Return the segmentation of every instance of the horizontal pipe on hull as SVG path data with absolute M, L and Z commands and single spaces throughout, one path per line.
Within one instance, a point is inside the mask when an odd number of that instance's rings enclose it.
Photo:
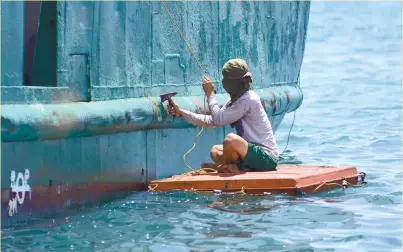
M 143 98 L 103 101 L 98 102 L 55 104 L 9 105 L 2 105 L 2 142 L 11 142 L 45 140 L 59 139 L 137 131 L 153 129 L 180 128 L 196 127 L 179 118 L 174 118 L 167 113 L 166 104 L 162 104 L 159 97 L 143 97 Z M 297 109 L 302 102 L 303 97 L 299 86 L 280 86 L 254 90 L 260 97 L 265 110 L 269 117 L 291 112 Z M 185 97 L 177 96 L 173 98 L 181 108 L 204 114 L 204 96 L 195 96 Z M 228 94 L 217 94 L 216 98 L 219 105 L 224 105 L 229 98 Z

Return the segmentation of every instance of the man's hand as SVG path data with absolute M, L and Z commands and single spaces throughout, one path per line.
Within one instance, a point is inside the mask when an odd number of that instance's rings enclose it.
M 170 103 L 168 103 L 167 107 L 169 114 L 173 115 L 174 116 L 180 116 L 178 117 L 182 116 L 182 112 L 179 106 L 172 100 L 172 104 L 173 106 L 170 105 Z
M 206 76 L 204 79 L 202 84 L 203 88 L 204 91 L 206 96 L 209 97 L 213 94 L 214 94 L 214 86 L 211 80 Z

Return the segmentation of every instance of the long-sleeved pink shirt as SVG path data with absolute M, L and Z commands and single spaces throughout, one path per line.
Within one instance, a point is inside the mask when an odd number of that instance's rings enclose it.
M 235 123 L 236 133 L 248 142 L 260 146 L 268 155 L 277 160 L 279 156 L 276 143 L 271 125 L 267 115 L 261 103 L 260 98 L 256 93 L 251 90 L 244 94 L 230 106 L 228 102 L 222 107 L 220 109 L 213 94 L 207 100 L 210 112 L 210 115 L 197 114 L 187 110 L 182 110 L 183 119 L 189 123 L 197 126 L 202 127 L 203 123 L 205 128 L 213 128 Z

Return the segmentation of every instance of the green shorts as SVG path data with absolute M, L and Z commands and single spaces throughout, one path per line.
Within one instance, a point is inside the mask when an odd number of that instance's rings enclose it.
M 270 171 L 275 171 L 277 166 L 277 161 L 275 160 L 262 150 L 259 146 L 249 143 L 248 144 L 248 150 L 244 160 L 238 163 L 238 166 L 241 171 L 247 168 L 251 171 L 259 172 Z

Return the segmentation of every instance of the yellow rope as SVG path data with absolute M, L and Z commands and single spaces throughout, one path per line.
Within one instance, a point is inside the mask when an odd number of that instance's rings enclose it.
M 161 0 L 161 4 L 162 3 L 164 8 L 169 16 L 171 20 L 174 24 L 181 37 L 186 44 L 189 50 L 198 64 L 204 76 L 206 73 L 204 69 L 196 56 L 193 51 L 187 40 L 185 38 L 180 29 L 178 24 L 176 22 L 165 4 L 164 0 Z
M 312 191 L 314 192 L 316 191 L 324 185 L 335 185 L 340 187 L 343 188 L 344 188 L 346 184 L 347 185 L 354 187 L 361 187 L 364 185 L 362 184 L 352 184 L 345 179 L 344 178 L 342 184 L 338 183 L 333 183 L 321 182 L 321 184 Z
M 184 176 L 201 175 L 213 174 L 217 174 L 218 172 L 218 171 L 212 168 L 200 168 L 202 169 L 194 170 L 190 171 L 179 175 L 177 175 L 181 177 Z
M 148 187 L 149 191 L 148 189 L 149 192 L 154 191 L 155 191 L 155 190 L 158 186 L 158 184 L 156 184 L 153 186 L 150 184 Z
M 245 186 L 242 186 L 241 190 L 240 191 L 230 192 L 222 192 L 222 190 L 218 190 L 216 189 L 211 192 L 215 193 L 213 192 L 218 192 L 220 194 L 232 194 L 230 195 L 239 194 L 246 195 L 247 193 L 245 191 Z
M 241 189 L 240 193 L 244 195 L 246 195 L 245 191 L 245 187 L 243 186 Z
M 200 131 L 199 131 L 194 140 L 193 145 L 183 156 L 184 163 L 187 167 L 187 168 L 191 170 L 190 174 L 188 175 L 191 175 L 195 173 L 200 173 L 196 170 L 194 170 L 186 161 L 186 156 L 196 147 L 196 143 L 198 139 L 202 132 L 203 132 L 207 116 L 205 101 L 205 96 L 204 99 L 204 112 L 205 116 L 204 119 L 203 124 Z M 205 168 L 198 171 L 203 172 L 205 169 L 209 169 L 211 168 Z M 218 172 L 214 169 L 211 169 L 215 171 L 211 173 L 216 173 Z
M 313 192 L 314 192 L 316 191 L 324 185 L 334 185 L 339 186 L 343 188 L 343 186 L 341 184 L 337 183 L 333 183 L 321 182 L 321 184 L 319 184 L 319 186 L 314 189 Z
M 348 185 L 354 187 L 361 187 L 365 185 L 363 184 L 352 184 L 346 180 L 342 181 L 344 182 Z
M 337 183 L 332 183 L 322 182 L 312 191 L 315 192 L 320 188 L 325 185 L 334 185 L 343 188 L 347 185 L 354 187 L 361 187 L 364 185 L 362 184 L 352 184 L 346 180 L 344 179 L 342 183 L 343 184 Z M 199 170 L 194 170 L 190 172 L 184 173 L 177 176 L 183 177 L 181 176 L 190 176 L 196 174 L 203 174 L 216 173 L 218 172 L 214 169 L 210 168 L 203 168 Z M 233 193 L 231 194 L 239 194 L 246 195 L 245 188 L 246 190 L 245 186 L 242 186 L 241 190 Z M 151 184 L 148 186 L 149 192 L 151 192 L 155 191 L 155 190 L 158 186 L 158 184 L 152 185 Z M 196 189 L 192 188 L 191 191 L 195 190 Z
M 155 120 L 158 120 L 158 113 L 159 109 L 157 103 L 149 97 L 144 97 L 147 99 L 151 101 L 154 111 L 154 114 Z
M 184 176 L 187 176 L 195 174 L 212 174 L 217 173 L 217 170 L 210 168 L 205 168 L 197 170 L 193 169 L 187 162 L 186 160 L 186 156 L 196 147 L 196 143 L 198 139 L 202 132 L 203 132 L 207 116 L 206 107 L 206 103 L 205 98 L 207 97 L 204 97 L 204 115 L 205 115 L 202 127 L 198 134 L 196 136 L 194 140 L 193 145 L 183 156 L 184 163 L 187 167 L 187 168 L 191 170 L 190 172 L 184 174 Z M 206 72 L 196 56 L 193 51 L 193 50 L 188 42 L 185 38 L 180 29 L 178 24 L 176 22 L 165 4 L 164 0 L 161 0 L 161 4 L 162 3 L 164 8 L 171 20 L 173 24 L 174 24 L 182 39 L 186 44 L 189 50 L 199 66 L 202 72 L 203 76 L 206 76 Z

